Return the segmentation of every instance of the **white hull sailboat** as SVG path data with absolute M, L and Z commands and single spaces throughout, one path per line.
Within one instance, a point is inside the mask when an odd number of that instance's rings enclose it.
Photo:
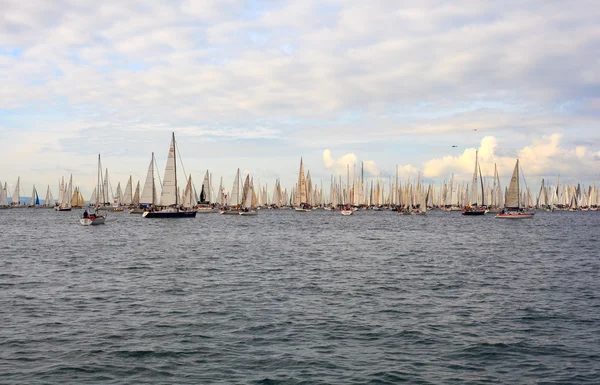
M 354 211 L 350 209 L 351 210 L 341 210 L 341 214 L 344 216 L 349 216 L 354 214 Z

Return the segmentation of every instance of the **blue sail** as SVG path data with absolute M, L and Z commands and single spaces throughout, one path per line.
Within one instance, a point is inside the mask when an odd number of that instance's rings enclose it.
M 35 205 L 39 205 L 40 204 L 39 197 L 37 193 L 37 192 L 36 190 L 35 197 Z

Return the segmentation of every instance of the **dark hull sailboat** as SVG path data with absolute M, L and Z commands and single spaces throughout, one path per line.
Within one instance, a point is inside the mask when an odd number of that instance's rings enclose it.
M 196 214 L 196 210 L 187 210 L 181 209 L 178 193 L 177 182 L 177 170 L 175 137 L 173 133 L 165 170 L 160 205 L 167 208 L 165 208 L 159 211 L 146 211 L 141 215 L 145 218 L 195 218 Z

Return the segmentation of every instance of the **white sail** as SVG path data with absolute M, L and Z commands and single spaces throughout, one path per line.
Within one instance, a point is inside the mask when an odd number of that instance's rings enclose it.
M 35 189 L 35 184 L 33 187 L 31 199 L 30 204 L 32 206 L 34 206 L 38 204 L 35 202 L 39 200 L 36 188 Z
M 193 185 L 191 175 L 190 175 L 184 192 L 182 201 L 181 203 L 183 208 L 189 209 L 195 206 L 196 204 L 196 199 L 195 201 L 194 196 Z
M 175 142 L 174 133 L 173 133 L 164 174 L 162 190 L 160 200 L 160 206 L 169 206 L 178 204 L 179 200 L 177 188 Z
M 140 184 L 138 180 L 135 192 L 132 199 L 132 204 L 137 205 L 140 203 Z
M 57 205 L 59 205 L 62 203 L 64 190 L 64 176 L 60 179 L 59 180 L 59 193 L 58 198 Z
M 67 209 L 71 208 L 72 185 L 72 174 L 70 177 L 69 183 L 67 187 L 63 192 L 63 197 L 62 201 L 59 207 L 63 209 Z
M 201 201 L 209 203 L 212 202 L 211 188 L 209 171 L 207 169 L 202 185 L 201 194 L 204 193 L 204 196 L 201 196 Z
M 125 191 L 121 200 L 121 204 L 126 205 L 131 205 L 133 200 L 132 185 L 132 177 L 130 176 L 126 186 Z
M 12 203 L 14 205 L 16 205 L 20 203 L 20 177 L 18 177 L 17 183 L 15 188 L 11 197 Z
M 296 205 L 299 206 L 303 203 L 307 203 L 307 190 L 306 181 L 304 173 L 303 161 L 301 157 L 297 188 L 296 186 Z
M 120 182 L 118 182 L 117 186 L 117 190 L 116 194 L 113 199 L 113 203 L 112 201 L 113 206 L 118 206 L 123 203 L 121 201 L 123 193 L 120 184 Z
M 510 182 L 506 197 L 506 201 L 505 206 L 508 208 L 514 208 L 516 209 L 520 207 L 519 186 L 519 160 L 517 159 L 516 163 Z
M 481 202 L 479 201 L 478 200 L 479 185 L 478 170 L 478 151 L 476 151 L 475 167 L 473 175 L 471 187 L 470 200 L 469 204 L 477 206 L 476 205 Z
M 0 183 L 0 206 L 2 207 L 9 206 L 8 199 L 7 201 L 7 197 L 6 182 L 4 186 L 4 188 Z
M 241 203 L 240 200 L 240 193 L 239 189 L 240 189 L 239 185 L 240 177 L 240 172 L 239 167 L 237 170 L 232 189 L 228 203 L 231 206 L 236 206 Z
M 249 178 L 248 175 L 244 184 L 244 193 L 245 191 L 244 198 L 243 207 L 248 209 L 252 208 L 253 204 L 253 188 L 249 182 Z
M 155 161 L 153 152 L 151 160 L 148 170 L 147 175 L 145 182 L 139 202 L 140 204 L 144 204 L 157 205 L 158 203 L 154 175 L 154 165 Z
M 224 203 L 223 181 L 223 178 L 221 177 L 219 189 L 217 194 L 217 198 L 216 201 L 217 205 L 222 206 Z
M 48 207 L 53 207 L 55 204 L 51 191 L 50 186 L 48 185 L 46 194 L 44 202 L 44 205 Z
M 110 205 L 112 200 L 109 193 L 109 184 L 108 169 L 106 169 L 102 187 L 102 203 L 106 205 Z
M 99 205 L 98 198 L 99 194 L 97 192 L 97 188 L 95 187 L 90 197 L 89 201 L 89 205 L 91 206 L 95 206 Z

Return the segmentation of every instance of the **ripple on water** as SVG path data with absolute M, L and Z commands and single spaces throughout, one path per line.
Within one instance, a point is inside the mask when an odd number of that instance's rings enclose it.
M 78 212 L 64 213 L 37 209 L 35 220 L 30 210 L 3 210 L 0 214 L 1 257 L 0 262 L 0 382 L 8 384 L 85 383 L 144 383 L 167 384 L 196 383 L 237 384 L 463 384 L 554 383 L 597 384 L 600 373 L 600 263 L 597 256 L 599 213 L 540 213 L 531 221 L 512 224 L 485 217 L 473 221 L 454 213 L 429 212 L 427 217 L 399 216 L 393 212 L 360 212 L 350 218 L 324 211 L 299 214 L 289 210 L 265 210 L 252 219 L 203 214 L 194 220 L 160 222 L 115 212 L 105 227 L 85 228 L 77 225 Z

